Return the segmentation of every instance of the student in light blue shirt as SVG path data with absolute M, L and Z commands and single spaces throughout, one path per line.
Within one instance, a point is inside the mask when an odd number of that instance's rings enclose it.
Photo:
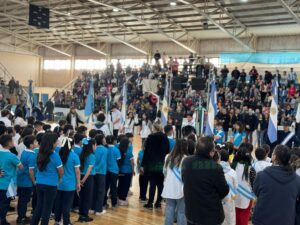
M 139 174 L 139 183 L 140 193 L 139 200 L 143 202 L 147 201 L 146 195 L 148 187 L 148 184 L 149 180 L 146 174 L 142 173 L 144 172 L 140 170 L 144 154 L 144 148 L 147 141 L 148 140 L 146 140 L 143 145 L 143 148 L 138 152 L 137 165 L 138 170 Z
M 21 157 L 21 162 L 23 165 L 24 169 L 22 170 L 18 170 L 17 173 L 17 184 L 18 190 L 17 188 L 18 196 L 18 213 L 17 224 L 25 224 L 30 223 L 30 218 L 26 216 L 27 208 L 27 206 L 30 201 L 33 188 L 34 185 L 35 187 L 35 172 L 34 172 L 36 165 L 36 158 L 37 154 L 34 151 L 38 144 L 37 145 L 36 137 L 32 135 L 27 135 L 23 140 L 23 142 L 26 147 L 26 149 L 22 152 Z
M 127 206 L 128 204 L 126 200 L 131 183 L 132 179 L 132 177 L 134 174 L 134 160 L 132 144 L 130 142 L 128 137 L 123 137 L 120 142 L 119 149 L 121 155 L 120 170 L 118 186 L 118 190 L 119 204 L 122 206 Z
M 238 150 L 240 145 L 242 145 L 240 144 L 246 141 L 246 134 L 244 130 L 243 126 L 241 122 L 237 122 L 234 126 L 235 126 L 235 132 L 233 132 L 233 134 L 231 138 L 231 142 L 233 143 L 235 151 L 236 150 Z
M 48 225 L 51 212 L 54 202 L 57 191 L 57 188 L 59 181 L 62 177 L 64 172 L 62 162 L 58 154 L 54 151 L 58 143 L 58 138 L 57 134 L 48 132 L 44 134 L 40 145 L 39 150 L 37 157 L 37 167 L 36 182 L 37 200 L 37 204 L 33 214 L 31 225 L 38 225 L 41 221 L 41 225 Z
M 8 150 L 14 146 L 12 137 L 13 136 L 4 134 L 5 135 L 0 136 L 0 143 L 2 147 L 1 146 L 0 153 L 0 169 L 2 175 L 0 177 L 0 225 L 4 224 L 5 225 L 9 224 L 6 219 L 6 216 L 9 209 L 10 202 L 10 198 L 7 198 L 7 192 L 9 185 L 14 177 L 16 172 L 16 168 L 23 169 L 23 166 L 18 157 Z
M 222 127 L 222 123 L 220 122 L 218 122 L 215 129 L 214 130 L 214 141 L 218 144 L 222 144 L 224 141 L 225 133 Z
M 67 225 L 71 224 L 70 219 L 70 212 L 74 197 L 75 191 L 79 193 L 81 189 L 80 182 L 80 161 L 78 155 L 72 150 L 73 140 L 67 137 L 63 137 L 61 141 L 62 146 L 59 154 L 62 161 L 64 170 L 64 174 L 58 188 L 55 205 L 55 224 L 60 224 L 62 216 L 63 218 L 63 225 Z
M 95 136 L 95 138 L 97 146 L 95 151 L 95 155 L 96 161 L 95 166 L 96 174 L 94 178 L 94 193 L 93 204 L 92 208 L 94 211 L 95 215 L 101 215 L 107 212 L 105 211 L 107 210 L 103 210 L 103 205 L 105 193 L 105 184 L 106 180 L 107 166 L 108 150 L 106 146 L 106 141 L 104 135 L 100 134 L 99 134 Z
M 92 202 L 94 181 L 95 169 L 95 157 L 94 152 L 96 148 L 96 143 L 94 139 L 86 138 L 85 137 L 82 141 L 83 147 L 82 146 L 82 151 L 80 155 L 80 159 L 81 183 L 82 187 L 80 193 L 79 216 L 79 222 L 90 222 L 94 219 L 88 216 L 89 210 L 91 207 Z
M 173 126 L 171 125 L 167 125 L 164 127 L 164 131 L 168 138 L 169 142 L 169 151 L 171 152 L 173 149 L 176 143 L 176 141 L 175 141 L 173 136 L 174 134 Z
M 104 205 L 108 206 L 107 205 L 107 200 L 108 190 L 110 190 L 112 207 L 115 208 L 117 205 L 117 183 L 119 171 L 119 165 L 121 157 L 121 155 L 119 149 L 115 147 L 115 140 L 114 136 L 110 135 L 106 137 L 106 142 L 108 145 L 108 162 L 107 166 L 106 185 L 106 192 L 104 201 Z
M 74 150 L 74 154 L 75 152 L 79 157 L 82 151 L 82 141 L 85 137 L 84 135 L 76 133 L 74 136 L 74 145 L 75 143 L 73 150 Z

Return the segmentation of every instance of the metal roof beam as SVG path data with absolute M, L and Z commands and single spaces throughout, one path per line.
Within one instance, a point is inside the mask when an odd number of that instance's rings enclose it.
M 217 27 L 222 31 L 227 34 L 238 43 L 245 48 L 250 51 L 256 51 L 256 50 L 247 44 L 245 43 L 235 35 L 232 33 L 222 25 L 215 20 L 209 15 L 205 12 L 201 10 L 193 4 L 185 0 L 177 0 L 177 1 L 189 6 L 199 13 L 201 15 L 204 17 L 213 24 Z
M 58 49 L 52 47 L 43 43 L 33 40 L 23 36 L 24 35 L 20 35 L 13 32 L 7 29 L 0 27 L 0 30 L 1 32 L 9 34 L 17 38 L 33 44 L 42 46 L 51 50 L 59 53 L 68 57 L 71 57 L 71 55 Z
M 283 0 L 278 0 L 278 1 L 282 6 L 282 7 L 286 9 L 286 10 L 293 18 L 300 26 L 300 19 L 294 11 L 293 13 L 293 11 L 289 4 L 288 4 Z
M 141 23 L 144 24 L 152 29 L 158 33 L 159 33 L 167 38 L 178 45 L 185 49 L 189 51 L 189 52 L 196 53 L 196 51 L 188 46 L 180 42 L 173 38 L 169 35 L 165 33 L 162 29 L 157 28 L 148 22 L 143 19 L 142 19 L 129 11 L 125 9 L 118 7 L 105 3 L 94 0 L 88 0 L 88 1 L 93 3 L 97 5 L 100 5 L 114 9 L 116 9 L 120 11 L 124 12 L 133 17 Z

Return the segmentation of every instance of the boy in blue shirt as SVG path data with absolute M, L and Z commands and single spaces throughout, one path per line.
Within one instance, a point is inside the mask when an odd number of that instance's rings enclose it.
M 31 196 L 33 188 L 33 185 L 35 185 L 35 171 L 34 173 L 36 162 L 36 154 L 34 150 L 37 146 L 37 142 L 35 136 L 31 135 L 29 135 L 24 138 L 23 142 L 26 147 L 26 149 L 22 152 L 21 157 L 21 162 L 24 168 L 23 170 L 18 170 L 17 173 L 17 182 L 18 190 L 17 188 L 18 196 L 18 213 L 17 224 L 26 224 L 30 222 L 30 218 L 26 216 L 27 208 L 27 204 L 29 203 Z
M 139 177 L 140 195 L 139 200 L 143 202 L 146 202 L 147 200 L 146 195 L 148 187 L 148 177 L 140 170 L 144 154 L 144 147 L 146 143 L 146 141 L 145 141 L 142 149 L 138 152 L 137 165 L 138 172 L 140 173 Z
M 85 137 L 84 135 L 76 133 L 74 136 L 74 146 L 73 150 L 80 158 L 80 155 L 82 151 L 82 141 Z
M 167 125 L 164 127 L 164 131 L 168 138 L 169 142 L 169 149 L 170 153 L 172 151 L 174 147 L 176 142 L 173 137 L 174 133 L 173 126 L 171 125 Z
M 5 135 L 5 134 L 0 137 L 0 143 L 2 147 L 0 151 L 0 170 L 4 173 L 0 177 L 0 224 L 3 225 L 9 225 L 9 224 L 6 219 L 6 216 L 9 209 L 10 202 L 10 198 L 7 197 L 7 191 L 12 179 L 14 178 L 16 172 L 16 168 L 23 169 L 23 166 L 19 159 L 13 154 L 8 150 L 14 146 L 14 145 L 12 137 L 9 135 Z
M 220 122 L 218 122 L 215 129 L 214 130 L 214 141 L 218 144 L 222 144 L 224 141 L 225 134 L 223 129 L 222 127 L 222 123 Z

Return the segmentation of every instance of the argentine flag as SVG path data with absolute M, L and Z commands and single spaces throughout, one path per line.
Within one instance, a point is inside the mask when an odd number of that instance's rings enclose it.
M 34 106 L 33 99 L 33 85 L 32 87 L 33 81 L 31 80 L 29 80 L 28 93 L 27 92 L 26 107 L 26 118 L 30 117 L 32 115 L 32 111 Z
M 126 81 L 123 86 L 122 93 L 122 107 L 121 111 L 122 115 L 122 123 L 124 124 L 126 120 L 126 112 L 127 96 L 127 86 Z
M 269 123 L 268 128 L 268 137 L 271 143 L 275 143 L 273 142 L 277 141 L 277 137 L 278 111 L 278 85 L 276 81 L 273 81 L 272 84 L 272 101 L 270 111 Z
M 205 129 L 205 134 L 206 136 L 213 135 L 214 133 L 214 124 L 215 116 L 217 113 L 217 102 L 216 89 L 215 80 L 212 80 L 210 84 L 210 93 L 208 109 L 208 116 L 207 123 Z
M 167 76 L 166 78 L 165 85 L 164 96 L 162 105 L 161 116 L 161 123 L 163 127 L 167 125 L 168 113 L 169 107 L 168 103 L 169 97 L 169 84 Z
M 85 116 L 89 116 L 93 113 L 94 107 L 94 86 L 93 79 L 91 79 L 90 83 L 89 92 L 88 94 L 86 103 L 84 113 L 85 111 Z

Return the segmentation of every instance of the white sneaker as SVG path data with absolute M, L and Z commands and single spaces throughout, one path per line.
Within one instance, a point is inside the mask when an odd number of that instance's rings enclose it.
M 119 200 L 119 205 L 122 206 L 128 206 L 129 205 L 127 201 Z
M 101 212 L 97 212 L 96 211 L 95 216 L 99 216 L 103 215 L 108 211 L 104 210 Z
M 94 214 L 97 213 L 93 210 L 89 210 L 89 214 Z

